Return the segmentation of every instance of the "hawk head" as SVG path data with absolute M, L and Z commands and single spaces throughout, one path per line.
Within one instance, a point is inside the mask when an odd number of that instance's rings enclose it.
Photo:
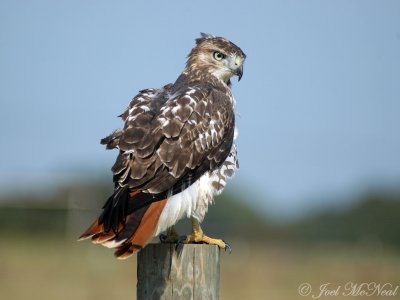
M 194 75 L 200 77 L 205 74 L 213 76 L 229 85 L 230 83 L 230 79 L 233 75 L 237 75 L 239 81 L 243 74 L 243 64 L 246 56 L 240 48 L 228 40 L 222 37 L 217 37 L 207 34 L 201 33 L 201 37 L 196 39 L 196 46 L 191 51 L 188 57 L 186 69 Z

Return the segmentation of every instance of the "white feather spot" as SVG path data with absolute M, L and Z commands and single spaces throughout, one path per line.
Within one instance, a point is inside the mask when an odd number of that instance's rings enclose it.
M 190 95 L 195 93 L 197 91 L 195 89 L 191 88 L 187 93 L 187 95 Z
M 178 105 L 176 106 L 173 108 L 172 108 L 171 112 L 174 114 L 176 114 L 179 109 L 180 111 L 181 107 L 182 106 Z
M 118 242 L 114 241 L 115 240 L 107 241 L 102 243 L 103 246 L 109 248 L 115 248 L 123 244 L 126 240 L 125 238 L 124 240 L 122 240 Z
M 144 105 L 140 106 L 140 108 L 144 110 L 144 112 L 150 111 L 150 108 L 148 106 Z

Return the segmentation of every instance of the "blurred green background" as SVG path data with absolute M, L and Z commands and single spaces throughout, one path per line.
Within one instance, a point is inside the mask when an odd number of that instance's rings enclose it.
M 211 207 L 202 227 L 210 236 L 222 237 L 230 243 L 233 249 L 232 254 L 221 252 L 221 299 L 293 299 L 300 297 L 296 288 L 303 282 L 308 282 L 315 288 L 324 283 L 330 283 L 334 286 L 342 286 L 347 282 L 375 282 L 399 284 L 400 272 L 400 191 L 370 191 L 359 196 L 354 205 L 345 209 L 325 209 L 292 221 L 280 222 L 272 221 L 247 202 L 243 194 L 235 193 L 217 197 L 215 205 Z M 0 250 L 0 278 L 2 299 L 113 299 L 117 298 L 136 299 L 136 256 L 124 261 L 114 259 L 111 250 L 88 242 L 76 242 L 77 237 L 96 216 L 104 200 L 111 191 L 109 182 L 92 181 L 70 184 L 50 193 L 2 198 L 0 210 L 0 232 L 2 239 Z M 181 235 L 190 232 L 189 221 L 181 221 L 178 228 Z M 375 295 L 367 299 L 384 299 Z M 347 299 L 338 295 L 335 299 Z
M 240 46 L 247 55 L 243 79 L 232 87 L 237 103 L 238 146 L 240 169 L 206 216 L 203 226 L 208 235 L 225 239 L 233 248 L 232 254 L 221 253 L 221 299 L 312 299 L 312 293 L 305 298 L 298 293 L 299 284 L 310 283 L 316 297 L 320 284 L 331 283 L 332 287 L 344 286 L 348 282 L 400 285 L 400 1 L 357 1 L 263 1 L 205 0 L 200 2 L 184 1 L 102 1 L 1 0 L 0 9 L 0 299 L 72 299 L 76 300 L 135 299 L 136 277 L 136 256 L 122 262 L 116 260 L 109 249 L 76 240 L 99 213 L 103 204 L 113 190 L 110 170 L 117 153 L 105 151 L 98 141 L 122 124 L 117 117 L 136 93 L 143 88 L 162 86 L 175 80 L 184 67 L 185 59 L 200 32 L 224 36 Z M 190 230 L 190 223 L 185 219 L 179 225 L 179 232 L 186 235 Z M 343 295 L 321 297 L 321 299 L 349 299 Z M 359 299 L 387 299 L 376 294 Z

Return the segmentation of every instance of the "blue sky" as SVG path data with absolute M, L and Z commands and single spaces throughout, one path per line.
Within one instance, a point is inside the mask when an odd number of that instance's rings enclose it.
M 297 212 L 330 199 L 319 196 L 351 193 L 374 185 L 399 184 L 400 177 L 400 1 L 390 1 L 145 1 L 4 1 L 0 2 L 0 102 L 0 133 L 2 137 L 0 163 L 0 187 L 2 191 L 36 185 L 50 187 L 64 178 L 86 170 L 105 174 L 114 161 L 116 153 L 106 152 L 98 143 L 101 138 L 122 125 L 118 116 L 138 90 L 148 87 L 158 87 L 175 80 L 184 67 L 185 57 L 201 32 L 224 36 L 239 45 L 247 55 L 244 76 L 240 83 L 234 82 L 233 91 L 237 100 L 239 136 L 238 143 L 241 168 L 230 189 L 259 196 L 245 200 L 272 212 Z

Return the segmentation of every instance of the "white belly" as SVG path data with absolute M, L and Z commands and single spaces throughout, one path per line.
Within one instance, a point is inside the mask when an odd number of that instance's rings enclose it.
M 184 217 L 194 217 L 200 222 L 202 222 L 208 209 L 208 205 L 212 203 L 215 195 L 219 195 L 224 189 L 227 179 L 233 176 L 238 167 L 237 159 L 236 146 L 233 144 L 230 154 L 220 168 L 211 173 L 207 172 L 195 182 L 183 191 L 175 195 L 169 197 L 165 206 L 160 216 L 154 236 L 158 235 L 169 227 L 175 224 Z
M 156 231 L 154 235 L 156 236 L 178 222 L 181 218 L 193 216 L 201 222 L 204 218 L 205 214 L 208 209 L 208 205 L 213 202 L 213 197 L 215 194 L 215 190 L 212 186 L 212 175 L 211 177 L 208 172 L 182 192 L 168 198 L 167 202 L 160 216 Z

